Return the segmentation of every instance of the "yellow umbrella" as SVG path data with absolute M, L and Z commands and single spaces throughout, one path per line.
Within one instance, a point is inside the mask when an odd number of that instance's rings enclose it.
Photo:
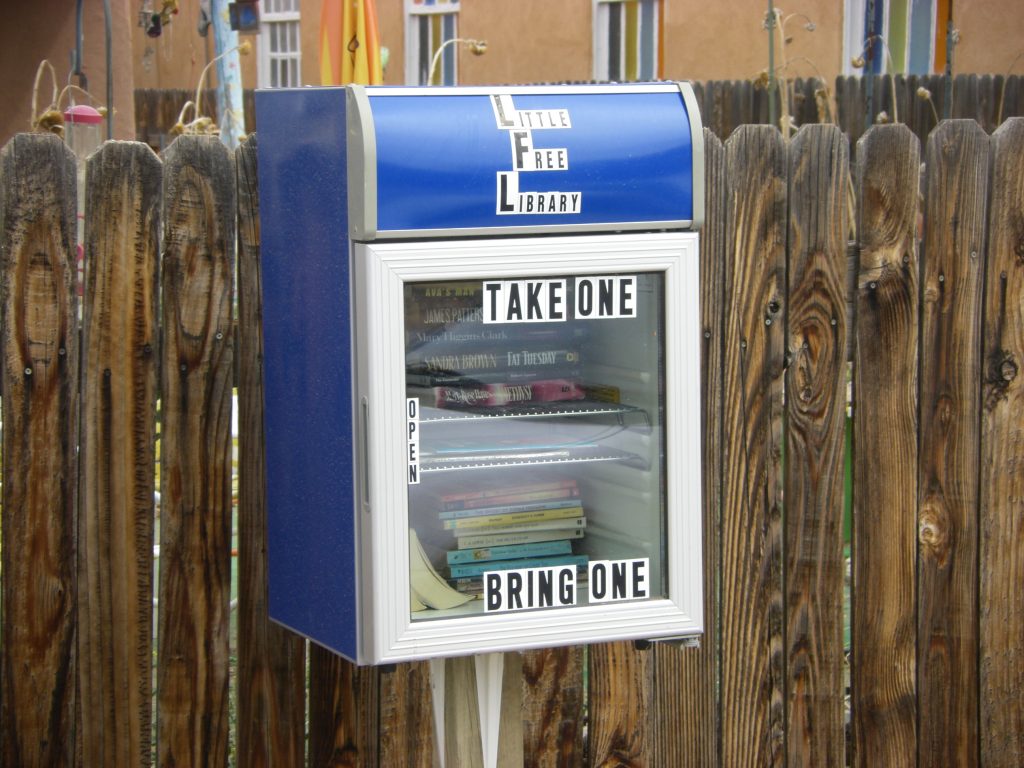
M 383 82 L 376 12 L 373 0 L 324 0 L 321 17 L 321 48 L 320 52 L 321 72 L 321 85 L 341 85 L 352 83 L 375 85 Z

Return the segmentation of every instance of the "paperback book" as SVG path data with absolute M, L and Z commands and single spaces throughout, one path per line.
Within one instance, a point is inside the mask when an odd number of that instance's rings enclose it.
M 484 562 L 450 566 L 449 570 L 452 579 L 480 576 L 487 572 L 494 571 L 571 565 L 578 568 L 586 566 L 589 560 L 587 555 L 577 555 L 570 554 L 547 557 L 525 558 L 524 559 Z
M 527 543 L 511 545 L 449 551 L 447 555 L 448 565 L 454 565 L 478 562 L 517 559 L 565 554 L 571 554 L 572 550 L 571 541 L 567 540 Z

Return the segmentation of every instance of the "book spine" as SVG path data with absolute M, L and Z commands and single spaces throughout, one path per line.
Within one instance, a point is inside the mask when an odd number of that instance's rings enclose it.
M 481 348 L 470 347 L 445 349 L 433 344 L 428 354 L 406 355 L 406 373 L 427 374 L 448 374 L 457 373 L 465 376 L 500 371 L 512 374 L 518 371 L 528 372 L 535 370 L 566 370 L 579 368 L 580 354 L 577 350 L 555 349 L 519 345 L 519 349 L 496 349 L 493 343 Z
M 449 565 L 533 557 L 548 556 L 571 553 L 571 542 L 566 539 L 546 542 L 537 542 L 484 548 L 455 550 L 447 552 L 447 560 Z
M 528 568 L 571 565 L 578 567 L 585 566 L 589 559 L 587 555 L 560 555 L 549 557 L 528 558 L 517 560 L 508 560 L 452 566 L 449 568 L 452 579 L 479 576 L 490 571 L 523 569 Z
M 569 379 L 553 379 L 519 384 L 487 384 L 471 387 L 441 387 L 427 388 L 425 405 L 439 407 L 501 406 L 521 403 L 552 402 L 583 399 L 584 393 L 579 382 Z
M 586 526 L 586 519 L 581 515 L 576 517 L 563 519 L 528 521 L 501 526 L 501 533 L 518 533 L 569 529 L 574 528 L 582 528 Z M 454 537 L 460 538 L 470 535 L 477 535 L 484 532 L 470 528 L 453 528 Z M 488 533 L 495 533 L 498 531 L 491 531 Z
M 543 531 L 529 531 L 518 533 L 472 534 L 457 538 L 459 550 L 491 547 L 508 546 L 527 543 L 578 539 L 584 537 L 584 528 L 579 528 Z
M 443 527 L 448 530 L 464 528 L 499 528 L 528 522 L 580 517 L 583 513 L 582 507 L 577 505 L 573 507 L 540 510 L 524 512 L 512 512 L 500 514 L 456 519 L 443 521 Z
M 498 515 L 513 513 L 553 509 L 577 508 L 581 506 L 578 493 L 572 494 L 563 494 L 561 498 L 539 498 L 534 501 L 524 501 L 516 503 L 490 505 L 483 507 L 474 507 L 442 511 L 439 515 L 440 519 L 446 520 L 463 518 Z
M 507 496 L 519 492 L 529 492 L 578 487 L 577 480 L 569 478 L 565 478 L 552 481 L 524 484 L 515 488 L 504 485 L 497 487 L 441 494 L 439 498 L 443 503 L 448 504 L 456 502 L 483 499 L 496 496 Z

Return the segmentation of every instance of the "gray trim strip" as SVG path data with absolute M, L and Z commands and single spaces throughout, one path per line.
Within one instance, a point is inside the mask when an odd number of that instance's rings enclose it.
M 705 215 L 705 154 L 703 128 L 698 104 L 691 83 L 683 81 L 678 83 L 690 123 L 692 156 L 692 183 L 693 215 L 692 230 L 698 230 L 703 226 Z
M 459 238 L 483 236 L 520 235 L 571 233 L 613 233 L 623 231 L 649 231 L 676 230 L 689 231 L 693 229 L 693 222 L 689 220 L 634 222 L 604 222 L 584 224 L 574 224 L 534 226 L 486 227 L 477 228 L 388 230 L 374 232 L 377 240 L 453 237 Z
M 669 93 L 678 91 L 678 85 L 674 83 L 647 83 L 643 84 L 562 85 L 530 86 L 416 86 L 401 87 L 389 86 L 372 86 L 366 89 L 369 97 L 408 96 L 475 96 L 499 94 L 518 95 L 604 94 L 638 93 Z
M 348 204 L 350 237 L 357 240 L 371 240 L 375 238 L 378 217 L 377 202 L 377 166 L 375 132 L 371 110 L 365 87 L 351 84 L 346 90 L 346 116 L 348 183 Z

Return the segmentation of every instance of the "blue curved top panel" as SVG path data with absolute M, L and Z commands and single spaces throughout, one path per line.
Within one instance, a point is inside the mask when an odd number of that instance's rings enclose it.
M 703 215 L 703 135 L 690 85 L 673 83 L 611 86 L 558 86 L 531 88 L 349 88 L 349 186 L 364 192 L 349 197 L 353 239 L 362 240 L 391 237 L 665 228 L 690 229 L 698 227 Z

